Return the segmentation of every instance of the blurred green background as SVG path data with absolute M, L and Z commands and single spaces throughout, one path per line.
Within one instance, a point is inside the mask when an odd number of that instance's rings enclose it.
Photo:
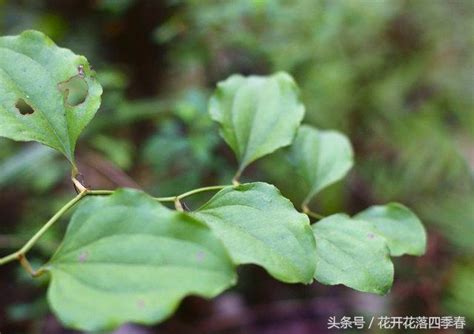
M 356 165 L 346 180 L 328 188 L 310 204 L 323 215 L 343 211 L 354 213 L 374 204 L 398 201 L 410 206 L 420 217 L 429 230 L 429 248 L 424 258 L 397 258 L 395 283 L 390 294 L 382 297 L 359 293 L 343 287 L 284 285 L 270 278 L 264 271 L 250 266 L 241 268 L 238 286 L 212 301 L 188 297 L 173 318 L 154 328 L 126 325 L 116 333 L 326 333 L 328 316 L 452 315 L 465 316 L 471 334 L 474 327 L 474 0 L 320 0 L 236 0 L 232 1 L 204 0 L 0 0 L 0 35 L 17 34 L 26 29 L 38 29 L 60 44 L 88 57 L 105 89 L 101 108 L 78 145 L 78 164 L 88 183 L 95 188 L 137 187 L 159 196 L 177 194 L 199 186 L 229 182 L 235 170 L 235 159 L 218 134 L 207 113 L 207 100 L 216 83 L 233 73 L 266 74 L 283 70 L 291 73 L 299 84 L 307 111 L 305 121 L 318 127 L 341 130 L 349 136 L 356 151 Z M 5 255 L 23 244 L 72 194 L 67 164 L 50 149 L 30 143 L 16 143 L 0 138 L 0 252 Z M 0 333 L 69 333 L 52 316 L 45 302 L 45 281 L 29 279 L 15 263 L 0 268 Z M 241 180 L 266 180 L 274 183 L 295 203 L 299 202 L 297 187 L 285 175 L 285 167 L 277 162 L 278 153 L 250 166 Z M 42 239 L 31 254 L 33 262 L 44 263 L 59 244 L 66 225 L 66 219 Z M 187 203 L 192 209 L 204 200 L 199 197 Z

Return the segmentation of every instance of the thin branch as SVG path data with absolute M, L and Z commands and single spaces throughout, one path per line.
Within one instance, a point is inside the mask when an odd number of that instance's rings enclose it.
M 78 193 L 79 194 L 84 192 L 88 190 L 87 189 L 77 178 L 76 176 L 72 177 L 71 179 L 73 183 L 75 188 Z
M 229 185 L 217 185 L 215 186 L 209 186 L 195 189 L 184 193 L 176 197 L 180 198 L 178 199 L 183 199 L 192 195 L 203 192 L 211 191 L 220 190 L 226 187 L 231 186 Z
M 234 176 L 232 180 L 232 184 L 235 186 L 241 185 L 240 184 L 239 179 L 241 175 L 242 171 L 242 170 L 239 166 L 239 168 Z
M 38 231 L 24 246 L 17 251 L 7 256 L 0 258 L 0 265 L 2 265 L 15 260 L 21 260 L 24 256 L 34 245 L 51 226 L 67 211 L 71 208 L 85 196 L 87 195 L 88 191 L 83 191 L 67 203 Z
M 85 187 L 73 175 L 72 181 L 79 192 L 79 194 L 67 203 L 58 211 L 54 215 L 51 219 L 46 222 L 36 234 L 34 234 L 32 238 L 27 241 L 25 245 L 15 252 L 9 255 L 0 258 L 0 265 L 2 265 L 16 260 L 20 261 L 21 265 L 33 276 L 38 276 L 44 271 L 41 269 L 35 272 L 26 258 L 26 254 L 52 225 L 54 225 L 64 214 L 84 197 L 90 195 L 109 195 L 115 192 L 112 190 L 90 190 Z M 219 190 L 229 186 L 230 185 L 219 185 L 215 186 L 211 186 L 195 189 L 176 196 L 166 197 L 156 197 L 155 200 L 162 202 L 174 202 L 177 210 L 182 211 L 184 210 L 182 205 L 181 200 L 187 197 L 198 193 L 210 191 Z
M 325 216 L 318 213 L 314 212 L 308 208 L 307 204 L 302 204 L 302 209 L 303 213 L 304 213 L 313 218 L 320 220 L 325 218 Z
M 177 197 L 179 196 L 170 196 L 168 197 L 154 197 L 155 200 L 161 202 L 175 202 Z
M 184 212 L 184 209 L 182 204 L 181 203 L 180 199 L 177 197 L 176 197 L 174 202 L 175 208 L 177 211 Z
M 195 189 L 176 196 L 164 197 L 155 197 L 154 199 L 161 202 L 176 202 L 177 200 L 181 200 L 185 198 L 193 195 L 198 193 L 210 191 L 220 190 L 231 185 L 217 185 L 215 186 L 209 186 Z
M 112 190 L 87 190 L 87 194 L 85 195 L 110 195 L 114 193 L 116 191 Z

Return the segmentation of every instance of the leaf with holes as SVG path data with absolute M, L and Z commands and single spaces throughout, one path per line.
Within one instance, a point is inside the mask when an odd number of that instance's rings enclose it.
M 256 264 L 262 266 L 273 276 L 281 281 L 293 283 L 298 282 L 308 283 L 312 281 L 315 269 L 315 242 L 307 216 L 296 211 L 291 202 L 282 196 L 274 186 L 264 183 L 259 182 L 224 188 L 193 214 L 209 225 L 224 244 L 237 264 Z
M 238 173 L 241 173 L 246 166 L 257 159 L 270 153 L 281 147 L 291 144 L 304 115 L 304 107 L 298 96 L 298 89 L 295 82 L 288 74 L 280 72 L 270 76 L 254 76 L 244 77 L 240 75 L 234 75 L 219 83 L 215 92 L 210 101 L 210 113 L 212 118 L 220 124 L 220 133 L 236 154 L 240 164 Z
M 360 291 L 381 294 L 386 294 L 390 289 L 393 282 L 394 268 L 389 255 L 389 250 L 385 238 L 375 233 L 371 225 L 364 221 L 353 219 L 343 214 L 336 214 L 323 219 L 312 226 L 316 241 L 317 249 L 315 258 L 317 268 L 315 279 L 321 283 L 329 285 L 342 284 Z
M 144 193 L 133 190 L 118 190 L 110 197 L 87 197 L 74 214 L 62 244 L 45 268 L 51 273 L 51 281 L 48 292 L 48 300 L 55 314 L 68 326 L 89 331 L 110 329 L 126 322 L 150 324 L 163 320 L 173 313 L 182 298 L 190 294 L 208 297 L 215 296 L 235 282 L 235 272 L 233 264 L 225 249 L 206 225 L 187 214 L 169 210 Z
M 419 256 L 424 254 L 426 249 L 426 232 L 421 222 L 415 214 L 406 207 L 398 203 L 391 203 L 383 206 L 373 206 L 357 214 L 354 218 L 369 222 L 373 227 L 376 233 L 383 236 L 387 241 L 392 256 L 400 256 L 404 254 L 415 255 Z
M 294 142 L 289 150 L 289 160 L 294 167 L 297 174 L 302 180 L 306 186 L 308 191 L 305 202 L 307 202 L 317 193 L 326 187 L 343 178 L 353 165 L 353 151 L 350 143 L 346 136 L 336 131 L 328 130 L 319 130 L 311 126 L 303 125 L 299 129 Z
M 85 57 L 76 55 L 69 50 L 57 46 L 45 35 L 36 31 L 25 31 L 21 35 L 0 37 L 0 136 L 20 141 L 36 141 L 49 146 L 63 153 L 73 165 L 75 144 L 81 132 L 93 117 L 99 107 L 102 89 L 99 83 L 95 80 L 94 75 Z

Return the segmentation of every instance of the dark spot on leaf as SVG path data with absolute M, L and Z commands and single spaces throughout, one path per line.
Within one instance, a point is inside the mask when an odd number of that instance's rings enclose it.
M 368 239 L 374 239 L 375 237 L 376 236 L 372 233 L 368 233 L 367 235 Z
M 196 254 L 196 259 L 198 262 L 202 262 L 205 259 L 206 255 L 203 251 L 198 251 Z
M 25 115 L 29 115 L 34 113 L 35 111 L 24 99 L 20 98 L 21 99 L 18 99 L 15 105 L 15 106 L 20 114 Z
M 85 262 L 88 258 L 89 256 L 89 252 L 87 251 L 82 251 L 79 255 L 78 259 L 81 263 Z
M 78 75 L 74 76 L 69 79 L 58 84 L 58 88 L 63 95 L 65 103 L 70 106 L 76 106 L 82 103 L 86 100 L 88 93 L 88 85 L 86 81 L 83 76 L 79 73 Z

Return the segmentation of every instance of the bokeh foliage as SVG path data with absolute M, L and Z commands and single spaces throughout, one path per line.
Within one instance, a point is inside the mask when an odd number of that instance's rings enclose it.
M 78 161 L 92 185 L 99 186 L 139 186 L 157 195 L 175 194 L 199 186 L 227 181 L 233 176 L 234 156 L 219 140 L 207 112 L 207 101 L 214 84 L 233 73 L 256 74 L 289 71 L 298 83 L 306 109 L 306 123 L 325 129 L 336 129 L 348 134 L 354 146 L 357 161 L 348 183 L 334 185 L 312 200 L 310 205 L 326 215 L 346 208 L 354 213 L 374 203 L 397 201 L 408 204 L 421 218 L 430 231 L 428 255 L 418 264 L 433 275 L 422 277 L 435 287 L 428 303 L 435 304 L 442 316 L 451 311 L 474 319 L 465 306 L 466 300 L 473 300 L 474 262 L 474 91 L 474 2 L 467 0 L 372 1 L 368 0 L 313 1 L 253 0 L 227 1 L 200 0 L 138 1 L 62 1 L 2 0 L 0 4 L 0 35 L 16 34 L 26 29 L 41 30 L 60 44 L 88 57 L 105 89 L 101 109 L 81 140 Z M 67 188 L 68 167 L 49 149 L 0 139 L 0 191 L 2 219 L 0 234 L 17 237 L 0 239 L 2 252 L 27 237 L 53 212 Z M 288 172 L 271 157 L 260 163 L 250 165 L 242 178 L 251 180 L 256 175 L 276 182 L 285 195 L 298 202 L 294 182 L 282 178 Z M 14 319 L 41 318 L 45 311 L 40 302 L 29 304 L 31 298 L 24 298 L 24 308 L 5 307 Z M 41 261 L 60 240 L 63 231 L 57 229 L 40 243 L 36 256 Z M 401 268 L 401 281 L 414 279 Z M 11 269 L 2 269 L 2 277 L 12 276 Z M 35 288 L 25 282 L 26 290 L 34 294 Z M 397 308 L 404 309 L 402 300 Z

